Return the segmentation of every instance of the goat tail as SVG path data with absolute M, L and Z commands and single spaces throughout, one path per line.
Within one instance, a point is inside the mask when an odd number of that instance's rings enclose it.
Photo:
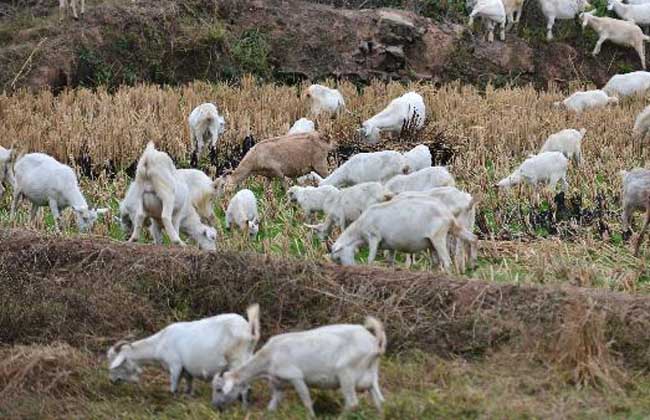
M 260 317 L 260 307 L 257 303 L 248 307 L 246 311 L 250 329 L 251 334 L 255 343 L 259 341 L 261 336 Z
M 458 222 L 454 217 L 450 227 L 450 232 L 456 237 L 462 240 L 473 243 L 477 242 L 477 238 L 474 234 L 458 223 Z
M 376 318 L 371 316 L 367 316 L 365 320 L 364 327 L 368 330 L 373 333 L 377 340 L 378 349 L 380 354 L 384 354 L 386 350 L 387 343 L 387 339 L 383 323 Z

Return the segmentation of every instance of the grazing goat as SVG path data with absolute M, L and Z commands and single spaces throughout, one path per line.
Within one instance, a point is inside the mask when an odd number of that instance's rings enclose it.
M 628 22 L 642 26 L 650 24 L 650 4 L 624 4 L 617 0 L 608 0 L 607 10 L 612 11 L 612 10 L 622 19 Z
M 138 382 L 142 369 L 141 365 L 148 363 L 158 363 L 168 370 L 170 377 L 170 391 L 175 394 L 178 390 L 181 378 L 186 378 L 188 395 L 192 392 L 192 383 L 194 378 L 209 381 L 222 372 L 240 367 L 251 359 L 255 347 L 260 338 L 259 306 L 255 304 L 247 309 L 248 321 L 238 314 L 224 314 L 189 322 L 175 322 L 153 335 L 131 343 L 120 341 L 110 348 L 107 353 L 109 365 L 109 379 L 114 383 L 122 381 L 134 383 Z M 241 388 L 236 397 L 242 396 L 245 402 L 247 392 L 247 388 Z
M 650 131 L 650 106 L 648 106 L 642 110 L 635 119 L 635 123 L 633 129 L 633 133 L 640 143 L 643 142 Z
M 295 178 L 306 174 L 313 170 L 321 176 L 328 176 L 328 166 L 327 157 L 332 145 L 323 140 L 317 132 L 282 136 L 262 141 L 251 148 L 234 171 L 224 179 L 227 185 L 239 185 L 251 175 L 260 175 L 270 178 L 277 177 L 284 181 L 288 177 Z
M 195 169 L 178 169 L 176 173 L 179 178 L 184 181 L 189 191 L 189 195 L 190 201 L 203 222 L 213 225 L 217 222 L 213 211 L 213 205 L 214 199 L 220 196 L 223 192 L 223 184 L 219 182 L 214 182 L 202 171 Z
M 488 30 L 488 42 L 494 42 L 494 28 L 496 25 L 500 25 L 500 40 L 505 42 L 506 11 L 504 7 L 504 3 L 500 0 L 478 0 L 472 10 L 469 16 L 468 26 L 472 29 L 475 17 L 480 17 L 484 20 Z
M 78 20 L 79 18 L 77 12 L 77 8 L 79 1 L 81 7 L 80 11 L 81 15 L 85 15 L 85 0 L 59 0 L 59 20 L 63 20 L 66 14 L 67 9 L 69 4 L 70 8 L 71 8 L 74 19 Z
M 204 103 L 193 109 L 188 118 L 188 122 L 192 144 L 192 155 L 198 159 L 202 154 L 205 143 L 209 141 L 210 147 L 216 153 L 218 144 L 219 136 L 225 132 L 225 119 L 219 113 L 216 106 L 211 103 Z
M 324 211 L 324 204 L 327 199 L 336 195 L 340 192 L 338 188 L 332 186 L 327 185 L 318 187 L 308 186 L 304 187 L 298 186 L 292 186 L 288 191 L 287 195 L 290 201 L 299 205 L 303 210 L 305 218 L 309 219 L 313 214 L 319 211 Z
M 556 19 L 559 20 L 571 20 L 573 19 L 585 10 L 592 7 L 587 0 L 539 0 L 542 11 L 547 20 L 547 40 L 553 40 L 553 35 L 552 31 Z
M 289 385 L 293 386 L 310 416 L 315 416 L 308 387 L 321 388 L 340 388 L 345 400 L 345 410 L 351 410 L 359 406 L 356 391 L 370 391 L 375 406 L 380 413 L 384 400 L 379 385 L 379 362 L 386 349 L 387 341 L 383 323 L 372 317 L 367 317 L 364 325 L 336 324 L 305 331 L 287 333 L 273 336 L 246 364 L 213 379 L 213 393 L 212 402 L 215 407 L 221 408 L 235 400 L 245 387 L 257 378 L 266 378 L 271 388 L 272 397 L 268 407 L 268 411 L 275 411 L 284 396 L 283 388 Z
M 316 117 L 322 113 L 337 114 L 345 109 L 345 102 L 343 96 L 338 90 L 317 84 L 313 84 L 306 89 L 304 95 L 309 99 L 311 107 L 311 112 L 312 116 Z
M 391 101 L 387 107 L 371 118 L 363 122 L 362 127 L 357 130 L 367 142 L 374 144 L 378 142 L 381 132 L 387 132 L 399 135 L 404 127 L 414 124 L 415 129 L 421 129 L 424 125 L 426 116 L 425 109 L 425 105 L 422 96 L 415 92 L 409 92 Z
M 432 157 L 431 153 L 429 149 L 426 145 L 421 144 L 408 151 L 403 154 L 406 159 L 411 171 L 415 172 L 428 167 L 431 167 L 432 163 Z
M 406 157 L 400 153 L 395 151 L 379 151 L 381 152 L 359 153 L 354 155 L 338 168 L 330 175 L 319 183 L 320 186 L 327 185 L 338 187 L 350 186 L 366 182 L 379 182 L 384 183 L 396 175 L 401 174 L 409 174 L 411 170 Z
M 377 182 L 368 182 L 355 185 L 351 187 L 340 190 L 337 194 L 330 194 L 323 203 L 324 211 L 327 215 L 325 221 L 320 225 L 307 225 L 316 230 L 320 239 L 323 240 L 328 237 L 334 225 L 340 227 L 343 231 L 347 225 L 355 221 L 371 205 L 389 200 L 395 195 L 383 185 Z
M 614 97 L 609 97 L 603 90 L 591 90 L 589 91 L 581 91 L 573 93 L 572 95 L 562 101 L 555 102 L 554 106 L 559 107 L 564 106 L 565 108 L 578 114 L 590 109 L 595 109 L 604 107 L 610 104 L 618 104 L 618 98 Z
M 445 167 L 438 166 L 434 167 L 430 167 L 405 175 L 397 175 L 385 183 L 387 189 L 396 194 L 407 191 L 422 191 L 437 187 L 448 186 L 454 186 L 455 182 L 453 177 Z
M 233 223 L 243 231 L 247 231 L 251 238 L 255 238 L 259 230 L 259 217 L 257 207 L 257 201 L 253 192 L 248 189 L 242 189 L 236 193 L 234 197 L 230 201 L 226 211 L 225 225 L 228 230 Z
M 645 42 L 650 41 L 650 37 L 644 35 L 641 29 L 636 24 L 621 20 L 604 17 L 598 17 L 586 12 L 581 15 L 583 29 L 588 26 L 598 33 L 599 38 L 592 53 L 595 56 L 599 54 L 602 44 L 607 40 L 618 45 L 631 47 L 635 49 L 640 58 L 643 70 L 646 70 L 645 53 Z
M 60 212 L 70 206 L 75 214 L 79 231 L 89 231 L 99 215 L 106 213 L 109 209 L 89 209 L 88 205 L 79 188 L 76 175 L 70 167 L 59 162 L 51 156 L 40 153 L 30 153 L 19 158 L 14 166 L 15 176 L 15 183 L 13 191 L 13 200 L 11 206 L 11 217 L 14 218 L 17 204 L 23 196 L 31 202 L 31 220 L 34 220 L 40 207 L 49 206 L 53 216 L 56 230 L 59 229 Z
M 299 118 L 301 119 L 297 120 L 289 130 L 287 134 L 290 135 L 294 134 L 307 133 L 316 131 L 314 122 L 308 119 L 304 118 Z
M 636 168 L 628 172 L 624 171 L 619 172 L 623 177 L 622 199 L 623 203 L 622 224 L 623 231 L 627 231 L 630 226 L 633 215 L 635 211 L 645 211 L 644 223 L 640 231 L 636 242 L 634 246 L 634 255 L 638 256 L 643 237 L 650 223 L 650 170 L 641 168 Z
M 574 129 L 565 129 L 551 135 L 547 138 L 539 153 L 548 152 L 560 152 L 568 159 L 572 159 L 578 166 L 581 162 L 581 143 L 587 130 L 583 128 L 579 131 Z
M 15 182 L 14 171 L 13 166 L 15 158 L 15 151 L 12 149 L 6 149 L 0 146 L 0 199 L 4 193 L 4 182 L 8 183 L 12 188 L 15 188 Z
M 568 187 L 568 183 L 566 179 L 566 175 L 568 167 L 568 160 L 561 152 L 544 152 L 537 155 L 532 155 L 521 164 L 512 174 L 498 182 L 497 187 L 502 188 L 508 188 L 523 182 L 528 184 L 534 186 L 542 182 L 547 182 L 550 188 L 554 190 L 560 180 L 562 184 L 562 190 L 566 191 Z
M 650 72 L 642 71 L 629 72 L 630 73 L 614 75 L 602 89 L 607 95 L 619 98 L 619 99 L 630 96 L 644 94 L 650 87 Z
M 346 265 L 354 265 L 356 252 L 361 245 L 367 244 L 369 249 L 368 264 L 375 260 L 379 248 L 408 253 L 414 253 L 431 249 L 437 253 L 439 262 L 443 270 L 450 272 L 451 261 L 447 248 L 447 234 L 450 233 L 460 240 L 472 243 L 477 241 L 476 237 L 459 223 L 448 208 L 444 205 L 425 198 L 404 198 L 374 205 L 370 207 L 338 237 L 331 250 L 330 257 L 334 262 Z

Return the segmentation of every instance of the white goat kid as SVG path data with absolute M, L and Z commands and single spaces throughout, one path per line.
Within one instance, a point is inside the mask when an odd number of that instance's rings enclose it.
M 225 132 L 225 119 L 219 113 L 216 106 L 211 103 L 204 103 L 193 109 L 188 118 L 188 122 L 192 144 L 192 154 L 196 154 L 197 158 L 201 156 L 206 142 L 209 142 L 210 148 L 216 151 L 218 144 L 219 136 Z
M 15 153 L 13 149 L 6 149 L 0 146 L 0 198 L 3 196 L 5 187 L 4 186 L 5 182 L 15 189 L 15 179 L 13 165 L 15 157 Z
M 379 151 L 381 152 L 359 153 L 354 155 L 319 183 L 320 186 L 327 185 L 331 185 L 337 187 L 344 187 L 366 182 L 385 182 L 399 174 L 407 174 L 412 171 L 406 157 L 400 153 L 395 151 Z
M 532 186 L 535 186 L 540 183 L 547 182 L 550 189 L 554 190 L 558 182 L 562 182 L 562 190 L 566 191 L 568 187 L 568 183 L 566 179 L 566 175 L 568 167 L 568 160 L 561 152 L 544 152 L 537 155 L 533 155 L 524 161 L 512 174 L 498 182 L 497 186 L 500 188 L 509 188 L 523 182 Z
M 215 407 L 221 408 L 235 400 L 242 389 L 256 379 L 267 378 L 272 391 L 272 398 L 267 409 L 275 412 L 284 395 L 283 389 L 288 385 L 293 386 L 310 416 L 315 416 L 308 387 L 321 388 L 340 388 L 345 400 L 345 410 L 351 410 L 359 406 L 356 391 L 370 391 L 375 406 L 380 413 L 384 399 L 379 386 L 379 359 L 385 352 L 387 341 L 383 324 L 375 318 L 367 317 L 364 325 L 336 324 L 305 331 L 288 333 L 274 336 L 244 365 L 214 378 L 212 403 Z
M 431 167 L 432 163 L 432 156 L 429 148 L 425 145 L 420 144 L 409 151 L 402 153 L 406 159 L 411 171 L 415 172 L 425 168 Z
M 67 9 L 69 4 L 70 8 L 71 8 L 74 19 L 78 19 L 79 17 L 77 13 L 77 8 L 79 1 L 81 6 L 80 12 L 83 16 L 85 13 L 85 0 L 59 0 L 59 20 L 63 20 L 66 14 Z
M 455 182 L 453 177 L 445 167 L 438 166 L 434 167 L 430 167 L 405 175 L 397 175 L 385 183 L 387 189 L 396 194 L 408 191 L 422 191 L 437 187 L 450 186 L 454 186 Z
M 318 187 L 308 186 L 304 187 L 298 186 L 293 186 L 288 190 L 287 195 L 289 199 L 292 203 L 297 203 L 303 210 L 305 218 L 309 219 L 315 212 L 324 211 L 325 201 L 330 197 L 332 197 L 338 194 L 340 190 L 335 187 L 327 185 Z
M 626 21 L 604 17 L 599 17 L 595 16 L 591 13 L 581 13 L 583 29 L 589 26 L 597 33 L 599 37 L 592 54 L 595 56 L 599 54 L 602 45 L 607 39 L 615 44 L 634 48 L 639 56 L 643 69 L 646 70 L 645 53 L 645 42 L 650 42 L 650 37 L 644 35 L 640 27 L 635 24 Z
M 542 11 L 547 20 L 547 40 L 553 40 L 553 35 L 552 30 L 556 20 L 571 20 L 573 19 L 585 10 L 592 7 L 586 0 L 539 0 Z
M 391 101 L 386 108 L 371 118 L 363 122 L 362 127 L 357 130 L 369 143 L 374 144 L 378 142 L 382 132 L 387 132 L 399 135 L 404 127 L 414 124 L 414 128 L 417 130 L 421 129 L 424 125 L 426 117 L 426 108 L 422 96 L 415 92 L 409 92 Z
M 614 97 L 609 97 L 603 90 L 591 90 L 589 91 L 581 91 L 573 93 L 572 95 L 562 101 L 555 102 L 554 106 L 559 107 L 563 106 L 567 109 L 578 114 L 587 110 L 601 108 L 611 104 L 618 104 L 618 98 Z
M 311 112 L 312 116 L 317 117 L 322 113 L 337 114 L 345 109 L 345 102 L 343 96 L 338 90 L 317 84 L 313 84 L 306 89 L 304 95 L 310 100 Z
M 170 377 L 170 389 L 172 393 L 177 393 L 181 378 L 186 378 L 187 393 L 191 393 L 193 378 L 209 381 L 216 375 L 228 370 L 240 367 L 250 359 L 260 336 L 259 306 L 255 304 L 247 309 L 248 321 L 238 314 L 224 314 L 194 321 L 173 323 L 150 337 L 130 343 L 121 341 L 108 350 L 107 355 L 109 366 L 109 378 L 114 383 L 122 381 L 135 383 L 139 381 L 143 364 L 158 363 L 168 370 Z M 242 389 L 238 396 L 246 397 L 246 389 Z
M 213 212 L 213 207 L 214 199 L 223 194 L 224 184 L 218 181 L 213 182 L 205 173 L 197 169 L 178 169 L 176 173 L 179 179 L 183 180 L 188 188 L 190 201 L 203 222 L 213 225 L 217 222 Z
M 468 26 L 472 29 L 475 17 L 480 17 L 484 20 L 488 30 L 488 42 L 494 42 L 494 28 L 496 25 L 500 25 L 500 40 L 505 42 L 506 18 L 506 11 L 503 2 L 500 0 L 478 0 L 469 16 Z
M 560 152 L 568 159 L 573 160 L 578 166 L 581 162 L 581 143 L 587 130 L 583 128 L 581 130 L 567 129 L 562 130 L 549 136 L 542 147 L 540 153 L 553 151 Z
M 229 203 L 227 208 L 225 221 L 226 229 L 230 229 L 233 223 L 243 231 L 247 231 L 250 237 L 253 238 L 258 234 L 259 228 L 259 217 L 257 207 L 257 201 L 253 192 L 248 189 L 242 189 L 236 193 Z
M 287 134 L 290 135 L 292 134 L 307 133 L 315 131 L 315 126 L 314 122 L 306 118 L 301 118 L 297 120 L 289 130 Z
M 70 206 L 75 214 L 79 231 L 87 231 L 91 229 L 98 216 L 107 212 L 106 208 L 91 210 L 79 188 L 77 178 L 74 172 L 70 167 L 59 162 L 51 156 L 40 153 L 32 153 L 25 155 L 18 159 L 14 167 L 15 179 L 11 209 L 11 219 L 15 217 L 16 206 L 23 196 L 31 202 L 31 220 L 34 220 L 40 207 L 49 206 L 53 216 L 56 229 L 59 229 L 60 212 Z
M 610 96 L 616 97 L 620 99 L 625 97 L 643 94 L 650 88 L 650 72 L 642 71 L 629 72 L 631 73 L 614 75 L 602 89 L 606 93 Z

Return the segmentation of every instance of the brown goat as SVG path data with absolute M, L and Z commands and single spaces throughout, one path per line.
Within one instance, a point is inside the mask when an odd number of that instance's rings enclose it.
M 312 171 L 325 178 L 328 174 L 327 155 L 333 146 L 322 139 L 317 132 L 309 132 L 282 136 L 268 139 L 258 143 L 248 151 L 238 166 L 225 180 L 228 185 L 239 185 L 250 176 L 259 175 L 269 178 L 279 177 L 283 182 L 288 178 L 293 178 L 304 175 Z

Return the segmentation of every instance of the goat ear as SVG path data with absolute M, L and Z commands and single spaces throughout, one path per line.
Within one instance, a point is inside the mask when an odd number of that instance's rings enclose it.
M 126 359 L 125 355 L 120 353 L 115 358 L 110 364 L 109 369 L 114 369 L 120 366 Z

